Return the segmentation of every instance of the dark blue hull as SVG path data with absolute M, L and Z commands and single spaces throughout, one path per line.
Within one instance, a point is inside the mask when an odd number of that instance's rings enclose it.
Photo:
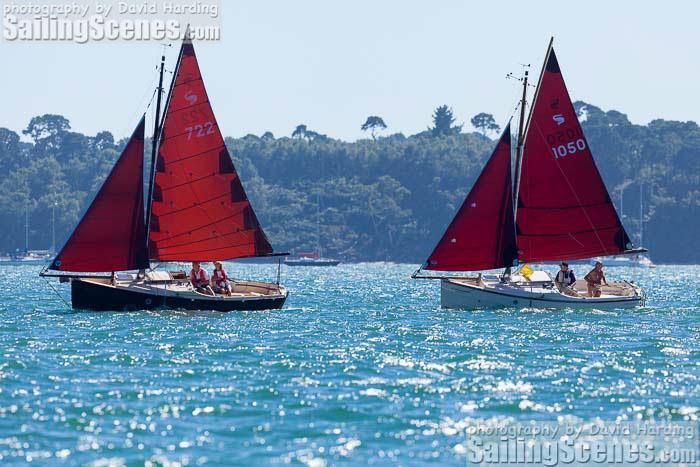
M 226 312 L 231 311 L 245 311 L 278 309 L 282 308 L 286 300 L 287 295 L 246 299 L 221 298 L 217 299 L 205 298 L 200 299 L 169 296 L 153 293 L 136 292 L 122 288 L 107 286 L 89 281 L 78 279 L 72 279 L 71 286 L 72 308 L 101 311 L 131 311 L 153 309 L 209 310 Z

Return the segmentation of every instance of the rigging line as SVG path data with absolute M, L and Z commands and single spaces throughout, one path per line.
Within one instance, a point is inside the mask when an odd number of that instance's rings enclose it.
M 210 198 L 199 204 L 193 204 L 186 207 L 167 212 L 158 215 L 159 219 L 161 219 L 164 217 L 179 213 L 195 208 L 199 207 L 205 204 L 211 203 L 211 202 L 231 195 L 231 191 L 229 191 L 212 198 Z M 232 204 L 236 204 L 235 202 Z
M 221 147 L 222 148 L 226 146 L 221 145 L 213 148 L 209 149 L 187 156 L 182 157 L 179 159 L 177 159 L 167 162 L 168 165 L 177 164 L 184 161 L 210 153 L 213 153 L 218 150 L 220 152 Z M 236 173 L 238 172 L 233 172 Z
M 197 226 L 193 228 L 158 240 L 160 242 L 187 235 L 199 230 L 204 229 L 220 222 L 228 220 L 237 216 L 244 212 L 247 206 L 242 209 L 228 216 L 223 217 L 213 221 L 207 224 Z M 255 230 L 255 228 L 251 229 L 242 229 L 241 231 Z M 172 246 L 168 246 L 169 249 Z
M 585 245 L 580 242 L 573 236 L 571 232 L 569 232 L 568 235 L 577 243 L 582 247 L 585 247 Z
M 585 217 L 601 246 L 607 256 L 608 252 L 604 244 L 601 239 L 595 226 L 589 216 L 581 201 L 573 187 L 570 181 L 564 172 L 561 166 L 557 160 L 555 160 L 556 167 L 558 168 L 567 184 L 571 192 L 574 196 L 579 206 L 583 212 Z M 542 133 L 540 128 L 536 121 L 532 123 L 534 123 L 538 133 L 544 142 L 546 143 L 546 139 Z M 586 140 L 586 146 L 588 149 L 588 143 Z M 592 158 L 592 152 L 591 154 L 591 160 Z M 594 165 L 595 163 L 594 159 L 593 161 Z M 589 151 L 590 154 L 590 148 Z
M 63 297 L 54 287 L 46 277 L 42 277 L 49 286 L 65 305 L 68 310 L 72 310 L 70 305 Z
M 154 83 L 157 82 L 157 73 L 156 77 L 152 77 L 148 82 L 147 86 L 145 86 L 145 90 L 142 95 L 137 102 L 137 105 L 134 110 L 130 115 L 127 122 L 132 122 L 136 116 L 142 114 L 141 109 L 143 109 L 143 104 L 148 95 L 148 90 L 152 88 Z M 156 90 L 154 90 L 146 109 L 150 106 L 154 98 Z M 122 128 L 121 134 L 123 134 L 129 130 Z M 131 135 L 131 131 L 127 134 Z
M 183 107 L 171 109 L 169 111 L 170 114 L 178 112 L 185 110 L 190 110 L 194 108 L 205 104 L 209 104 L 209 101 L 210 100 L 206 99 L 202 101 L 198 101 L 194 104 L 190 104 L 186 105 Z
M 224 251 L 237 248 L 251 244 L 249 241 L 244 243 L 238 243 L 229 245 L 219 246 L 213 248 L 209 248 L 197 250 L 192 250 L 176 253 L 165 254 L 164 256 L 167 258 L 167 256 L 182 256 L 201 253 L 205 253 L 213 251 Z M 176 260 L 167 260 L 163 259 L 163 261 L 178 261 Z M 256 255 L 249 255 L 252 256 L 258 256 Z M 214 238 L 213 236 L 209 239 Z
M 208 174 L 195 178 L 190 178 L 185 182 L 176 184 L 165 188 L 161 187 L 162 194 L 163 193 L 180 188 L 187 187 L 191 185 L 220 175 L 215 172 Z M 170 211 L 166 214 L 169 214 L 178 211 Z M 194 205 L 204 204 L 202 203 L 198 203 Z
M 178 248 L 184 246 L 190 246 L 199 243 L 207 242 L 212 240 L 221 239 L 239 234 L 248 233 L 256 229 L 245 229 L 243 230 L 239 230 L 223 233 L 218 234 L 215 236 L 210 236 L 199 240 L 193 241 L 189 241 L 182 243 L 160 247 L 159 250 L 164 251 L 169 249 Z M 246 240 L 245 243 L 229 244 L 223 246 L 222 248 L 229 248 L 242 246 L 247 245 L 251 242 Z M 167 251 L 164 255 L 168 255 Z
M 594 228 L 589 230 L 580 230 L 568 232 L 550 233 L 543 233 L 539 232 L 531 233 L 523 233 L 521 230 L 520 237 L 557 237 L 566 236 L 570 234 L 584 234 L 596 231 Z M 604 231 L 611 231 L 619 227 L 617 224 L 612 226 L 600 227 L 597 230 L 601 232 Z

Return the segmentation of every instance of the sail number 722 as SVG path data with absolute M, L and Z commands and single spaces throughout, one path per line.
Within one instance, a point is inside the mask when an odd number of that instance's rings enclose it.
M 206 135 L 212 134 L 214 130 L 213 129 L 213 122 L 206 122 L 203 124 L 198 124 L 191 127 L 186 127 L 185 129 L 187 136 L 187 140 L 191 139 L 193 135 L 197 138 L 200 138 Z
M 586 149 L 586 143 L 584 139 L 581 138 L 574 141 L 569 142 L 565 145 L 563 144 L 550 148 L 555 158 L 565 157 L 566 156 Z

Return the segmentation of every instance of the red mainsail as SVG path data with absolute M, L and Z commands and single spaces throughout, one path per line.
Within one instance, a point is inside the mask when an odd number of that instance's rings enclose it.
M 554 51 L 550 45 L 532 106 L 522 155 L 516 218 L 517 242 L 520 262 L 544 261 L 587 258 L 595 256 L 619 254 L 633 247 L 623 227 L 597 168 L 565 85 Z
M 208 98 L 191 41 L 185 40 L 181 48 L 173 83 L 170 91 L 159 144 L 153 188 L 149 238 L 150 258 L 162 261 L 208 261 L 270 254 L 273 250 L 255 215 L 227 150 Z
M 143 165 L 144 149 L 144 118 L 142 118 L 118 160 L 81 220 L 48 269 L 77 272 L 98 272 L 140 269 L 149 267 L 146 243 L 146 231 L 144 219 Z
M 517 256 L 512 198 L 511 155 L 510 123 L 504 131 L 491 156 L 462 205 L 441 239 L 428 259 L 425 269 L 448 271 L 466 271 L 490 269 L 513 266 Z

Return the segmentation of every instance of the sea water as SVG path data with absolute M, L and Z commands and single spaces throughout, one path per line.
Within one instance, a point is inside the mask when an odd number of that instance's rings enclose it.
M 661 266 L 654 270 L 607 268 L 607 277 L 633 279 L 648 290 L 647 307 L 621 311 L 513 310 L 448 311 L 439 308 L 439 281 L 411 281 L 412 264 L 345 264 L 335 268 L 282 267 L 282 281 L 291 292 L 284 310 L 257 312 L 84 312 L 70 310 L 37 273 L 38 267 L 6 265 L 0 273 L 0 463 L 151 464 L 418 464 L 436 462 L 465 466 L 465 428 L 474 423 L 573 420 L 697 420 L 700 414 L 700 266 Z M 275 279 L 276 265 L 226 265 L 231 276 Z M 69 300 L 68 285 L 53 283 L 61 295 Z M 581 277 L 588 267 L 575 266 Z

